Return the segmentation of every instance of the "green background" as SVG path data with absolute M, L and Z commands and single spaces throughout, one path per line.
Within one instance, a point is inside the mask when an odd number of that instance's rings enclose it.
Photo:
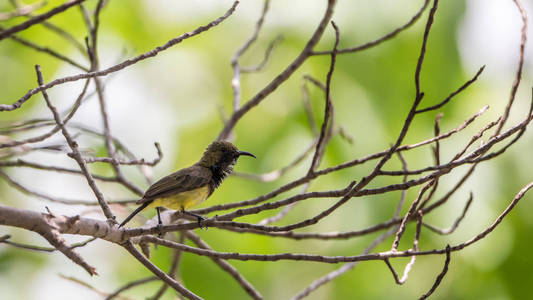
M 231 114 L 232 98 L 230 61 L 233 54 L 250 35 L 262 7 L 262 1 L 244 1 L 227 21 L 205 33 L 104 79 L 113 133 L 140 156 L 149 159 L 155 156 L 152 143 L 160 141 L 165 158 L 153 171 L 154 179 L 193 163 L 223 127 L 219 110 Z M 336 123 L 354 139 L 352 143 L 338 135 L 333 136 L 320 168 L 331 166 L 387 148 L 396 138 L 414 97 L 414 72 L 427 16 L 427 11 L 415 25 L 392 40 L 372 49 L 338 57 L 332 88 Z M 449 271 L 432 299 L 528 299 L 533 263 L 530 253 L 533 224 L 529 215 L 533 205 L 528 194 L 498 228 L 485 239 L 453 255 Z M 107 293 L 125 283 L 151 274 L 120 248 L 98 240 L 79 251 L 101 275 L 91 278 L 60 254 L 32 253 L 0 244 L 0 288 L 12 299 L 70 299 L 74 294 L 89 299 L 102 297 L 82 286 L 60 278 L 57 273 L 76 277 Z M 262 173 L 281 168 L 296 158 L 313 139 L 302 103 L 302 75 L 308 74 L 324 81 L 329 67 L 329 56 L 310 57 L 298 71 L 259 106 L 251 110 L 237 125 L 235 144 L 241 149 L 254 153 L 258 160 L 240 159 L 236 171 Z M 102 11 L 99 51 L 103 68 L 151 49 L 218 17 L 232 4 L 227 1 L 204 3 L 200 1 L 119 1 L 113 0 Z M 449 227 L 460 213 L 470 191 L 474 192 L 474 203 L 458 230 L 450 236 L 440 236 L 423 229 L 420 249 L 440 248 L 466 241 L 488 226 L 506 206 L 520 188 L 531 180 L 531 134 L 527 133 L 523 139 L 497 160 L 480 165 L 467 184 L 443 207 L 425 217 L 425 221 L 440 227 Z M 242 75 L 242 100 L 246 102 L 297 56 L 322 16 L 326 1 L 305 1 L 289 2 L 273 0 L 259 39 L 241 59 L 242 66 L 254 65 L 260 61 L 269 42 L 280 35 L 284 36 L 263 72 Z M 441 144 L 443 162 L 449 159 L 486 123 L 495 120 L 507 101 L 513 75 L 496 77 L 489 58 L 485 73 L 477 83 L 440 110 L 416 117 L 404 143 L 412 143 L 432 137 L 435 114 L 442 112 L 441 130 L 452 130 L 488 103 L 490 109 L 469 128 Z M 436 16 L 422 73 L 423 107 L 437 103 L 476 73 L 461 57 L 458 42 L 466 7 L 465 1 L 442 1 Z M 415 299 L 427 291 L 442 268 L 444 256 L 426 256 L 418 258 L 406 284 L 397 286 L 386 266 L 382 261 L 365 262 L 310 295 L 308 299 Z M 357 255 L 379 234 L 345 240 L 293 240 L 227 232 L 213 228 L 196 232 L 217 251 L 269 254 L 287 252 L 300 252 L 327 255 Z M 360 44 L 382 35 L 407 21 L 421 5 L 420 1 L 397 3 L 389 1 L 341 1 L 333 18 L 341 30 L 341 48 Z M 47 81 L 80 72 L 60 61 L 6 39 L 0 43 L 0 63 L 1 103 L 10 104 L 36 85 L 33 66 L 40 63 Z M 273 262 L 229 261 L 268 299 L 288 299 L 319 277 L 341 265 L 286 261 Z M 400 195 L 399 191 L 388 194 L 355 198 L 320 223 L 301 231 L 323 232 L 361 229 L 391 218 Z M 186 287 L 206 299 L 246 299 L 247 295 L 231 277 L 208 259 L 185 253 L 179 273 Z M 309 158 L 276 181 L 264 183 L 232 176 L 202 206 L 245 200 L 270 191 L 304 174 L 310 162 Z M 60 213 L 73 214 L 86 211 L 86 207 L 65 207 L 43 202 L 21 194 L 0 181 L 1 203 L 42 211 L 46 204 Z M 376 162 L 368 163 L 322 177 L 310 186 L 311 191 L 341 188 L 367 174 Z M 74 47 L 41 26 L 35 26 L 19 35 L 83 61 L 83 57 Z M 279 225 L 290 224 L 312 216 L 330 206 L 334 199 L 311 199 L 296 206 Z M 1 122 L 50 116 L 40 96 L 34 96 L 18 111 L 1 113 Z M 82 40 L 87 35 L 78 7 L 49 20 Z M 528 106 L 531 79 L 526 67 L 524 81 L 508 124 L 514 124 L 522 118 Z M 90 191 L 61 191 L 62 176 L 47 179 L 48 184 L 36 184 L 34 188 L 52 195 L 90 197 Z M 55 87 L 50 92 L 56 104 L 64 109 L 72 102 L 79 88 L 79 83 Z M 430 148 L 425 147 L 405 154 L 412 170 L 433 163 Z M 324 94 L 309 84 L 312 107 L 319 127 L 322 119 Z M 37 235 L 10 228 L 2 228 L 0 234 L 11 233 L 16 241 L 46 245 Z M 161 283 L 150 283 L 128 291 L 123 295 L 142 300 L 154 293 Z M 172 252 L 160 246 L 152 252 L 152 261 L 164 270 L 168 269 Z M 465 171 L 464 166 L 442 179 L 436 197 L 443 196 Z M 111 184 L 99 184 L 109 199 L 122 199 L 134 196 Z M 97 155 L 106 155 L 101 141 L 81 136 L 82 146 Z M 96 110 L 87 109 L 78 121 L 99 129 L 100 120 Z M 39 171 L 9 169 L 9 174 L 31 185 L 31 176 L 46 174 Z M 333 31 L 330 26 L 316 49 L 331 49 L 333 42 Z M 127 176 L 144 189 L 146 185 L 135 168 L 124 167 Z M 237 220 L 255 223 L 280 211 L 275 210 Z M 411 223 L 400 247 L 403 251 L 410 247 L 414 229 Z M 378 177 L 370 187 L 399 182 L 401 178 Z M 111 176 L 111 169 L 103 165 L 94 165 L 93 171 Z M 518 42 L 517 38 L 507 49 L 517 60 Z M 395 259 L 393 263 L 399 273 L 409 259 Z M 401 167 L 394 157 L 384 168 L 390 171 Z M 112 207 L 121 219 L 129 212 L 124 207 Z M 376 249 L 385 252 L 393 242 L 390 238 Z M 23 17 L 1 23 L 5 27 L 23 22 Z M 40 12 L 44 12 L 63 2 L 50 1 Z M 0 1 L 2 12 L 12 9 L 8 1 Z M 408 192 L 407 203 L 413 200 L 419 190 Z M 169 290 L 164 299 L 174 299 L 174 292 Z M 83 187 L 83 177 L 71 179 Z M 92 9 L 96 1 L 87 1 L 87 7 Z M 96 107 L 96 98 L 86 105 Z

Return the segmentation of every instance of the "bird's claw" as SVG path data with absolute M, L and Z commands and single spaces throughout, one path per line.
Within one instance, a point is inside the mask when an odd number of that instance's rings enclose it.
M 200 229 L 204 230 L 204 228 L 207 232 L 208 228 L 207 226 L 203 227 L 202 225 L 202 222 L 206 220 L 207 219 L 201 216 L 196 217 L 198 218 L 198 224 L 200 228 Z
M 156 225 L 156 228 L 158 232 L 158 236 L 159 238 L 163 238 L 163 234 L 164 235 L 162 231 L 162 223 L 161 225 L 160 223 Z

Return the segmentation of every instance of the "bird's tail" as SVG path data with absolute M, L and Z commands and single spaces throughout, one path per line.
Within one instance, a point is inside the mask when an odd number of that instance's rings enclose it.
M 133 211 L 119 226 L 119 228 L 123 226 L 128 222 L 137 214 L 142 210 L 148 206 L 151 202 L 151 201 L 144 203 Z

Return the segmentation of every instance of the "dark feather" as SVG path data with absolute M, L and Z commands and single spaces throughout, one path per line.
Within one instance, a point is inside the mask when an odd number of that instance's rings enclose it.
M 222 182 L 226 177 L 232 173 L 233 169 L 232 170 L 232 165 L 225 169 L 218 167 L 218 165 L 214 165 L 211 169 L 213 183 L 215 188 L 218 188 Z
M 135 209 L 136 210 L 132 212 L 119 226 L 119 228 L 122 227 L 127 223 L 137 214 L 147 206 L 151 203 L 149 202 L 145 202 L 140 206 Z
M 193 166 L 183 169 L 162 178 L 148 188 L 143 197 L 143 198 L 136 202 L 140 204 L 153 201 L 155 199 L 169 197 L 184 192 L 205 186 L 211 183 L 212 179 L 212 174 L 210 169 L 197 165 L 193 165 Z M 210 193 L 214 190 L 211 188 Z

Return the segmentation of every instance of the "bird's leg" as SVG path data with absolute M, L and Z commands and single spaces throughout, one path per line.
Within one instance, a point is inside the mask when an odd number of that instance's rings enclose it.
M 187 211 L 182 208 L 181 213 L 192 216 L 196 217 L 198 221 L 199 226 L 201 229 L 205 229 L 202 226 L 202 221 L 206 220 L 204 219 L 206 218 L 202 216 L 194 213 L 190 212 Z M 206 231 L 207 229 L 207 227 L 205 227 Z
M 162 238 L 163 237 L 163 233 L 161 232 L 162 222 L 160 214 L 160 207 L 156 207 L 157 214 L 158 218 L 158 223 L 157 228 L 159 232 L 158 234 L 159 238 Z

